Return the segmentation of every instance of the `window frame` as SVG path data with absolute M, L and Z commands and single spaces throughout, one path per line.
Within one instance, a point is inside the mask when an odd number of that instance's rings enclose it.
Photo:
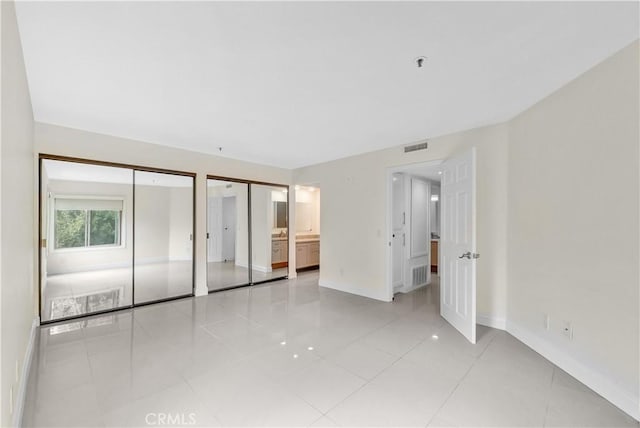
M 84 195 L 70 194 L 59 194 L 49 193 L 49 213 L 47 221 L 48 237 L 48 241 L 51 245 L 47 245 L 48 254 L 55 253 L 60 253 L 79 252 L 113 250 L 122 249 L 126 248 L 126 215 L 127 209 L 125 196 Z M 79 247 L 60 248 L 56 248 L 55 239 L 56 235 L 55 224 L 56 211 L 55 206 L 56 199 L 100 200 L 113 200 L 122 202 L 122 210 L 120 213 L 119 230 L 120 244 L 89 245 L 90 239 L 90 210 L 84 210 L 86 214 L 85 233 L 85 241 L 87 245 Z

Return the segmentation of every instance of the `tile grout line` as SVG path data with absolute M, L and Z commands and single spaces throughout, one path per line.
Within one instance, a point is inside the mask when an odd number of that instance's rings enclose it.
M 453 395 L 460 385 L 468 375 L 469 373 L 491 345 L 497 336 L 494 334 L 489 342 L 480 354 L 475 357 L 473 362 L 465 373 L 456 384 L 455 386 L 442 403 L 433 415 L 429 420 L 426 425 L 428 427 L 441 410 L 447 403 Z

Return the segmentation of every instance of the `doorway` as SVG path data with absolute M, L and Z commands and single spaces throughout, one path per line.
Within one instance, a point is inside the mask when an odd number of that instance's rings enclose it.
M 439 280 L 435 282 L 440 288 L 440 315 L 474 344 L 476 339 L 476 268 L 477 260 L 476 245 L 475 148 L 447 159 L 390 168 L 387 173 L 387 231 L 388 235 L 387 278 L 389 301 L 397 292 L 408 292 L 430 284 L 434 278 Z
M 413 165 L 397 168 L 391 173 L 390 180 L 391 221 L 390 225 L 391 233 L 390 245 L 391 251 L 391 277 L 392 293 L 407 293 L 419 288 L 429 285 L 432 281 L 432 276 L 437 274 L 432 267 L 434 250 L 439 245 L 439 232 L 436 228 L 435 220 L 439 218 L 437 214 L 433 195 L 439 194 L 440 172 L 439 168 L 440 162 L 434 162 L 427 165 Z
M 295 226 L 296 233 L 295 237 L 296 253 L 296 271 L 301 272 L 301 271 L 316 270 L 320 268 L 320 255 L 321 213 L 320 204 L 321 192 L 319 186 L 313 185 L 295 185 L 295 204 L 296 212 L 295 217 L 296 221 Z

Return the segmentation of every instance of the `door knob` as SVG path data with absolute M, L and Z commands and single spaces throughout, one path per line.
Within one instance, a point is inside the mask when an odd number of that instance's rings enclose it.
M 467 252 L 460 256 L 459 255 L 459 259 L 467 258 L 468 259 L 477 259 L 481 256 L 477 253 L 475 253 Z
M 467 252 L 462 255 L 458 257 L 460 258 L 458 259 L 468 258 L 466 259 L 471 259 L 471 252 Z

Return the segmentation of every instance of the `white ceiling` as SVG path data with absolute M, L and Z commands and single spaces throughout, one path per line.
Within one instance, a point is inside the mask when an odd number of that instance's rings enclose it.
M 639 37 L 638 2 L 495 2 L 122 2 L 19 2 L 17 10 L 35 118 L 50 123 L 289 168 L 297 167 L 391 146 L 406 144 L 448 133 L 507 120 Z M 425 68 L 415 67 L 415 56 L 428 56 Z
M 112 167 L 44 159 L 43 164 L 48 180 L 58 180 L 132 185 L 134 179 L 133 174 L 133 170 L 125 168 Z M 135 184 L 139 185 L 169 187 L 189 187 L 193 186 L 193 178 L 189 177 L 160 173 L 141 171 L 135 171 Z

